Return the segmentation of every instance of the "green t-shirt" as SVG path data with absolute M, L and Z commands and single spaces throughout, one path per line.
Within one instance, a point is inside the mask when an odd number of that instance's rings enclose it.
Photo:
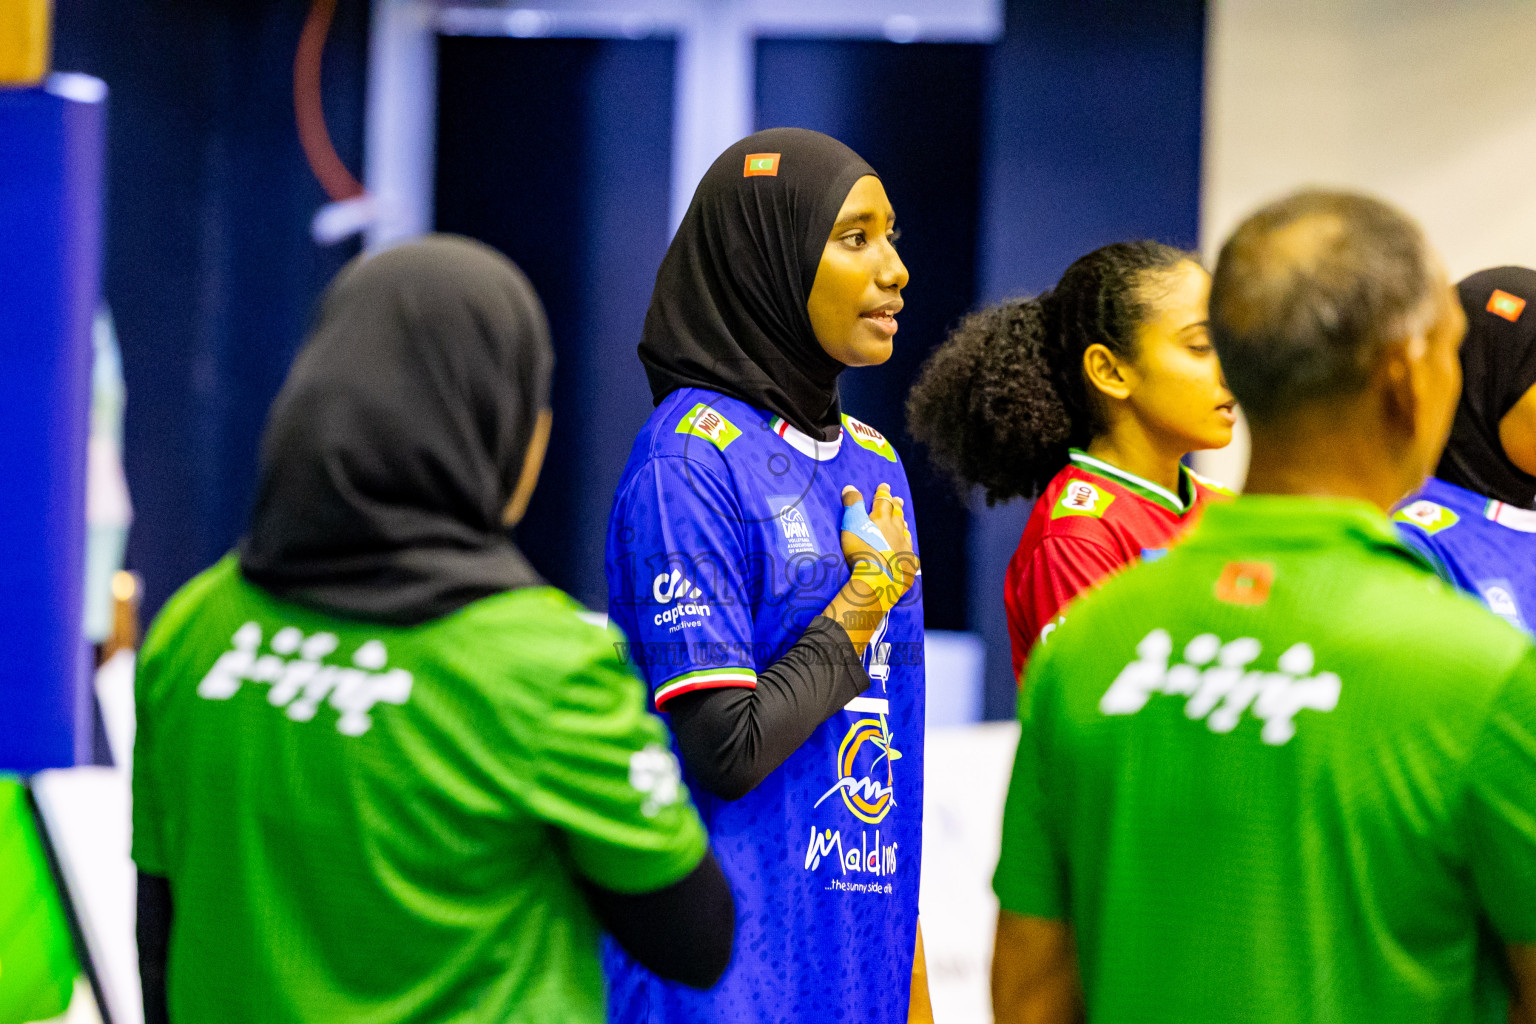
M 50 1019 L 64 1014 L 69 1007 L 79 969 L 64 906 L 54 882 L 25 786 L 20 779 L 0 772 L 0 1024 Z
M 1003 909 L 1073 925 L 1089 1019 L 1096 1024 L 1503 1021 L 1502 943 L 1536 941 L 1536 653 L 1514 629 L 1443 584 L 1399 544 L 1383 516 L 1365 504 L 1282 497 L 1247 497 L 1210 507 L 1192 537 L 1163 558 L 1125 573 L 1082 601 L 1031 659 L 1020 703 L 1022 730 L 1005 816 L 1002 852 L 994 883 Z
M 618 634 L 581 621 L 576 603 L 550 587 L 491 596 L 425 625 L 392 627 L 346 620 L 279 601 L 244 581 L 230 556 L 188 584 L 165 606 L 145 642 L 137 678 L 133 857 L 143 871 L 170 878 L 174 909 L 168 976 L 170 1017 L 181 1024 L 321 1022 L 601 1022 L 606 1010 L 597 952 L 599 929 L 576 885 L 578 873 L 609 890 L 646 893 L 679 881 L 702 860 L 707 842 L 658 719 L 646 711 L 644 689 L 615 651 Z

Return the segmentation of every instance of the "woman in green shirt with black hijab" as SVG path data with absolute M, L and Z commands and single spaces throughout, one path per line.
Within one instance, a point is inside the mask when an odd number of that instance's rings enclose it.
M 730 960 L 734 904 L 642 687 L 616 652 L 617 634 L 585 622 L 578 604 L 540 580 L 504 531 L 526 508 L 548 440 L 552 353 L 542 309 L 526 278 L 499 253 L 463 239 L 437 237 L 352 262 L 336 279 L 269 418 L 256 511 L 241 548 L 192 581 L 165 606 L 144 643 L 137 683 L 133 856 L 140 870 L 138 933 L 148 1022 L 602 1021 L 605 995 L 596 955 L 600 924 L 655 971 L 696 987 L 712 984 Z

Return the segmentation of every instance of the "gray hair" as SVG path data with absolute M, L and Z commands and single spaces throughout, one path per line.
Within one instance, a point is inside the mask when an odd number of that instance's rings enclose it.
M 1433 322 L 1437 309 L 1435 257 L 1416 222 L 1391 205 L 1363 194 L 1307 190 L 1265 206 L 1245 220 L 1223 246 L 1214 274 L 1210 302 L 1211 333 L 1230 389 L 1254 423 L 1270 422 L 1296 406 L 1361 391 L 1383 346 L 1425 332 Z

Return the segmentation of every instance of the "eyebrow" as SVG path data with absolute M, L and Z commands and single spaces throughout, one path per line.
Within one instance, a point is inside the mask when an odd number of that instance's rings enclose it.
M 1199 321 L 1190 323 L 1179 329 L 1179 333 L 1182 334 L 1197 328 L 1209 328 L 1209 319 Z
M 832 228 L 834 232 L 858 225 L 862 222 L 879 220 L 882 212 L 871 209 L 867 209 L 839 219 Z M 890 218 L 890 226 L 894 228 L 895 218 L 893 213 Z

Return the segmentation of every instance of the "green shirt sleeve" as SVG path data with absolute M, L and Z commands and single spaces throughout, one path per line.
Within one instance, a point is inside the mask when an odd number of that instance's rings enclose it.
M 604 633 L 593 656 L 567 675 L 553 692 L 546 721 L 540 724 L 533 742 L 537 782 L 526 800 L 532 813 L 563 833 L 577 870 L 597 885 L 618 892 L 643 894 L 678 882 L 699 864 L 707 848 L 706 833 L 684 785 L 662 721 L 647 710 L 643 685 L 611 649 L 615 633 Z
M 1536 650 L 1529 651 L 1521 660 L 1493 704 L 1468 768 L 1469 844 L 1473 882 L 1490 921 L 1503 940 L 1510 943 L 1536 943 Z
M 1005 807 L 1000 856 L 993 883 L 1002 909 L 1018 914 L 1058 920 L 1066 917 L 1067 897 L 1063 864 L 1048 824 L 1043 783 L 1043 764 L 1037 730 L 1037 708 L 1048 659 L 1039 651 L 1031 662 L 1019 704 L 1021 732 Z

